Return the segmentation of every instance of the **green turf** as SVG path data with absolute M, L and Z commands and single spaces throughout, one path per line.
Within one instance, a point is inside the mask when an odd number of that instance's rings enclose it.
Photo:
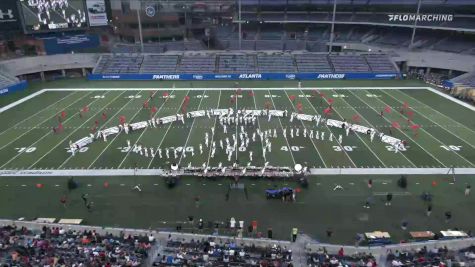
M 334 100 L 331 118 L 351 121 L 355 114 L 361 118 L 360 124 L 374 128 L 408 142 L 409 149 L 402 153 L 394 153 L 391 148 L 376 140 L 372 143 L 368 136 L 353 134 L 347 137 L 343 130 L 321 125 L 317 127 L 314 122 L 291 122 L 285 118 L 274 118 L 270 121 L 263 117 L 259 118 L 257 127 L 263 130 L 276 129 L 278 137 L 272 140 L 273 149 L 264 160 L 262 156 L 262 145 L 260 141 L 252 142 L 249 148 L 238 152 L 233 158 L 245 164 L 249 161 L 249 149 L 254 152 L 253 165 L 260 166 L 266 161 L 275 166 L 292 166 L 297 163 L 316 168 L 336 168 L 367 167 L 374 168 L 397 167 L 474 167 L 475 159 L 474 147 L 475 127 L 467 118 L 474 112 L 424 89 L 398 91 L 400 90 L 358 89 L 354 90 L 321 90 Z M 100 91 L 47 92 L 1 114 L 0 119 L 6 127 L 0 134 L 0 169 L 60 169 L 141 168 L 148 169 L 168 167 L 174 161 L 183 165 L 201 166 L 204 162 L 216 167 L 221 161 L 226 165 L 227 160 L 224 151 L 219 148 L 214 158 L 210 158 L 210 149 L 206 147 L 201 155 L 198 148 L 207 131 L 211 135 L 210 128 L 216 125 L 216 119 L 204 117 L 186 120 L 185 124 L 178 122 L 135 132 L 129 135 L 122 134 L 110 137 L 106 143 L 100 140 L 90 145 L 85 152 L 73 157 L 65 151 L 69 142 L 88 136 L 97 121 L 101 129 L 117 125 L 119 116 L 125 116 L 130 123 L 150 119 L 150 110 L 141 107 L 153 91 L 148 90 L 130 91 Z M 271 108 L 295 111 L 298 104 L 303 105 L 303 112 L 307 114 L 322 114 L 329 103 L 310 90 L 254 90 L 243 90 L 235 102 L 231 102 L 234 90 L 205 90 L 199 89 L 177 90 L 169 89 L 170 98 L 164 98 L 159 90 L 149 104 L 159 109 L 155 115 L 161 117 L 181 113 L 183 100 L 187 95 L 191 99 L 186 111 L 216 108 L 259 109 Z M 172 148 L 183 147 L 193 147 L 196 153 L 195 157 L 148 158 L 124 149 L 128 141 L 148 147 Z M 331 132 L 335 136 L 344 135 L 343 143 L 316 140 L 303 137 L 303 127 L 325 133 L 327 141 Z M 407 126 L 407 115 L 398 112 L 406 101 L 415 112 L 413 122 L 422 126 L 417 135 Z M 68 114 L 62 123 L 65 129 L 61 134 L 53 134 L 52 128 L 58 125 L 58 114 L 64 111 Z M 213 141 L 218 143 L 237 131 L 237 126 L 228 127 L 230 132 L 226 137 L 218 126 Z M 292 127 L 300 127 L 300 138 L 283 138 L 282 129 L 287 127 L 288 133 Z M 78 110 L 87 105 L 90 111 L 81 118 Z M 393 110 L 381 117 L 380 112 L 388 105 Z M 401 129 L 391 128 L 392 122 L 399 122 Z M 441 105 L 433 107 L 434 102 L 446 103 L 447 108 Z M 455 119 L 455 113 L 462 114 L 464 118 Z M 251 132 L 256 127 L 247 127 Z M 104 112 L 108 117 L 102 118 Z M 295 101 L 290 100 L 295 95 Z
M 352 244 L 356 233 L 376 230 L 389 231 L 395 242 L 408 238 L 408 232 L 401 230 L 400 225 L 403 220 L 409 221 L 409 231 L 422 231 L 427 230 L 438 231 L 456 227 L 466 230 L 474 230 L 473 222 L 475 218 L 472 207 L 475 203 L 474 196 L 465 197 L 463 191 L 466 183 L 471 183 L 474 177 L 458 175 L 456 184 L 450 184 L 451 180 L 448 176 L 410 176 L 408 189 L 404 190 L 396 186 L 397 176 L 381 176 L 373 177 L 374 187 L 370 190 L 367 186 L 367 176 L 321 176 L 309 178 L 310 186 L 297 195 L 297 203 L 284 203 L 279 200 L 267 200 L 264 195 L 264 189 L 285 186 L 298 187 L 295 182 L 260 180 L 242 180 L 248 189 L 248 199 L 243 191 L 231 191 L 227 202 L 225 197 L 230 180 L 218 180 L 214 181 L 194 178 L 183 178 L 175 188 L 169 190 L 162 178 L 144 177 L 78 177 L 74 179 L 80 184 L 78 189 L 68 192 L 65 177 L 10 177 L 0 179 L 0 203 L 1 217 L 32 219 L 38 217 L 69 218 L 83 218 L 85 224 L 121 227 L 174 229 L 178 222 L 186 221 L 189 215 L 208 221 L 226 221 L 231 217 L 245 221 L 246 225 L 253 220 L 258 220 L 259 230 L 265 233 L 268 227 L 272 227 L 277 239 L 287 239 L 293 226 L 321 241 L 328 241 L 325 235 L 326 228 L 331 228 L 335 234 L 330 242 Z M 433 194 L 433 213 L 430 218 L 425 215 L 426 204 L 419 198 L 422 193 L 427 191 Z M 81 193 L 88 193 L 95 206 L 93 212 L 88 212 L 81 199 Z M 392 207 L 385 207 L 384 202 L 386 192 L 394 192 Z M 366 209 L 362 207 L 367 198 L 374 194 L 372 209 Z M 447 224 L 444 219 L 444 211 L 451 211 L 454 219 Z M 67 209 L 60 204 L 60 197 L 67 194 L 68 200 Z M 333 191 L 335 184 L 342 184 L 344 191 Z M 140 193 L 131 188 L 138 183 L 142 189 Z M 197 208 L 195 201 L 196 196 L 200 196 L 200 202 Z M 36 188 L 37 183 L 44 184 L 43 189 Z M 182 224 L 190 232 L 190 225 Z M 432 186 L 432 181 L 437 181 L 437 186 Z M 107 180 L 109 188 L 103 187 Z
M 267 188 L 277 186 L 296 185 L 286 181 L 245 180 L 248 190 L 248 200 L 243 192 L 233 190 L 228 201 L 224 200 L 229 180 L 211 181 L 185 177 L 176 189 L 166 189 L 162 178 L 148 177 L 92 177 L 76 178 L 81 184 L 80 189 L 69 193 L 65 188 L 65 177 L 1 177 L 0 182 L 0 217 L 10 218 L 27 217 L 84 218 L 88 224 L 114 226 L 167 228 L 191 215 L 209 220 L 225 221 L 232 216 L 247 221 L 257 219 L 264 233 L 268 226 L 273 228 L 278 238 L 286 238 L 294 226 L 325 242 L 324 231 L 331 226 L 336 233 L 332 242 L 352 243 L 355 233 L 373 230 L 387 230 L 398 240 L 407 238 L 407 233 L 398 228 L 402 220 L 409 220 L 409 230 L 439 230 L 451 227 L 473 230 L 473 197 L 463 197 L 464 184 L 472 182 L 470 176 L 459 176 L 455 185 L 450 184 L 447 176 L 410 176 L 410 188 L 405 193 L 395 185 L 398 176 L 330 176 L 310 177 L 310 187 L 299 194 L 297 204 L 266 200 L 262 192 Z M 343 139 L 343 149 L 335 142 L 324 142 L 301 137 L 303 127 L 337 135 L 345 133 L 340 130 L 303 122 L 274 118 L 270 121 L 263 117 L 258 119 L 258 127 L 262 129 L 277 129 L 278 137 L 272 141 L 272 152 L 263 160 L 260 141 L 252 142 L 249 147 L 254 153 L 254 165 L 261 166 L 268 160 L 272 165 L 289 166 L 299 162 L 314 168 L 359 167 L 474 167 L 475 159 L 474 147 L 475 127 L 474 112 L 427 90 L 379 90 L 388 86 L 425 86 L 417 81 L 317 81 L 303 82 L 303 86 L 320 87 L 375 87 L 371 90 L 321 90 L 334 100 L 332 118 L 350 120 L 355 114 L 361 117 L 361 125 L 374 127 L 388 134 L 392 122 L 397 121 L 403 126 L 401 130 L 392 129 L 392 136 L 408 140 L 410 147 L 404 153 L 394 153 L 378 141 L 371 142 L 365 135 L 351 135 Z M 210 150 L 205 147 L 201 156 L 198 147 L 207 131 L 211 136 L 211 127 L 217 124 L 215 118 L 187 119 L 185 125 L 175 123 L 139 131 L 129 135 L 122 134 L 95 142 L 84 152 L 72 157 L 66 151 L 69 140 L 76 140 L 87 135 L 97 119 L 102 128 L 117 125 L 119 115 L 126 116 L 128 121 L 141 121 L 150 118 L 150 111 L 141 108 L 150 91 L 110 91 L 105 89 L 100 91 L 47 92 L 0 114 L 0 170 L 46 168 L 51 169 L 155 168 L 168 167 L 172 161 L 183 165 L 201 166 L 204 162 L 216 167 L 220 162 L 228 164 L 224 152 L 218 149 L 215 158 L 210 158 Z M 296 110 L 297 103 L 301 102 L 305 114 L 323 113 L 329 102 L 314 95 L 312 90 L 265 90 L 269 88 L 296 86 L 296 81 L 270 82 L 240 81 L 240 87 L 262 88 L 251 95 L 249 90 L 244 90 L 234 103 L 229 102 L 234 91 L 204 90 L 192 88 L 235 87 L 233 82 L 93 82 L 77 79 L 32 84 L 27 91 L 0 98 L 2 106 L 43 88 L 166 88 L 172 98 L 163 98 L 160 90 L 150 104 L 158 109 L 157 116 L 171 115 L 180 112 L 183 99 L 187 94 L 191 100 L 186 111 L 215 108 L 263 109 L 267 106 L 279 109 Z M 124 149 L 127 140 L 150 147 L 194 147 L 196 156 L 174 159 L 146 158 Z M 406 115 L 398 112 L 405 101 L 415 111 L 414 122 L 422 125 L 417 137 L 406 125 Z M 424 214 L 425 206 L 418 197 L 424 190 L 435 193 L 433 217 L 427 219 Z M 89 214 L 83 206 L 80 197 L 81 192 L 89 192 L 97 207 Z M 58 124 L 57 115 L 64 110 L 68 114 L 63 122 L 65 132 L 53 136 L 51 128 Z M 301 127 L 300 138 L 283 138 L 281 128 Z M 393 207 L 384 207 L 381 194 L 389 191 L 396 193 Z M 364 202 L 373 193 L 379 194 L 375 199 L 375 207 L 369 210 L 361 208 Z M 240 151 L 235 157 L 244 164 L 249 161 L 249 151 Z M 445 225 L 443 214 L 447 209 L 453 212 L 455 220 Z M 58 203 L 62 194 L 68 194 L 70 202 L 66 209 Z M 91 110 L 81 119 L 78 111 L 87 104 Z M 369 177 L 376 182 L 371 193 L 365 184 Z M 217 141 L 227 137 L 218 129 L 212 140 Z M 383 117 L 378 114 L 388 105 L 394 109 Z M 136 184 L 141 184 L 144 191 L 139 194 L 130 188 Z M 345 186 L 345 191 L 331 191 L 336 183 Z M 197 208 L 193 199 L 199 195 L 202 203 Z M 172 84 L 191 90 L 173 90 Z M 40 190 L 34 186 L 41 182 L 46 186 Z M 109 188 L 102 187 L 105 180 L 111 184 Z M 288 98 L 292 95 L 297 96 L 294 102 Z M 107 117 L 104 121 L 100 115 L 105 112 Z M 233 127 L 229 127 L 230 134 L 237 130 Z M 439 186 L 430 186 L 434 179 Z

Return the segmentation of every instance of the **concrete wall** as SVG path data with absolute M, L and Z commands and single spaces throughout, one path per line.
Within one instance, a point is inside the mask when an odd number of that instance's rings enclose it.
M 63 54 L 59 55 L 43 56 L 30 57 L 26 57 L 15 59 L 0 61 L 0 69 L 1 69 L 15 76 L 46 71 L 68 69 L 93 68 L 96 64 L 100 54 Z

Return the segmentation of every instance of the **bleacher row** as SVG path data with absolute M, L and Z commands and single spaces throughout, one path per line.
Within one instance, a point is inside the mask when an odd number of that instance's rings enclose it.
M 209 73 L 297 73 L 315 72 L 317 73 L 350 72 L 372 72 L 376 73 L 387 72 L 398 72 L 395 66 L 386 55 L 379 54 L 343 55 L 332 55 L 308 53 L 302 54 L 276 53 L 272 54 L 194 54 L 172 55 L 144 55 L 140 54 L 132 55 L 102 55 L 94 69 L 94 73 L 101 74 L 113 74 L 144 73 L 148 74 L 161 73 L 194 73 L 198 74 Z
M 18 83 L 19 81 L 16 77 L 12 77 L 2 73 L 0 73 L 0 89 L 7 87 L 14 84 Z

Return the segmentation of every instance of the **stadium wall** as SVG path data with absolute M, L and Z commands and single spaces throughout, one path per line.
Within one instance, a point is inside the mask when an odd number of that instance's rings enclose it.
M 366 79 L 370 80 L 381 79 L 396 79 L 400 78 L 400 73 L 247 73 L 245 74 L 92 74 L 88 75 L 88 80 L 180 80 L 184 81 L 193 80 L 347 80 Z
M 0 96 L 2 96 L 15 92 L 24 90 L 27 88 L 28 84 L 26 81 L 22 81 L 20 82 L 6 87 L 0 88 Z

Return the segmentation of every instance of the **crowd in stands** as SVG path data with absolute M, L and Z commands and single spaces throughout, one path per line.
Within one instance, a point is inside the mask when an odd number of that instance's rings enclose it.
M 181 240 L 174 240 L 170 239 L 160 253 L 154 263 L 154 266 L 260 266 L 264 267 L 271 266 L 291 267 L 292 252 L 286 248 L 275 245 L 268 247 L 247 246 L 231 242 L 214 241 L 213 239 L 193 240 L 189 241 Z
M 388 250 L 387 261 L 392 267 L 411 266 L 428 266 L 451 267 L 456 261 L 456 251 L 452 251 L 445 247 L 429 249 L 425 246 L 419 249 L 411 251 L 401 251 L 397 250 L 393 252 L 394 251 Z
M 321 248 L 313 253 L 307 254 L 307 262 L 308 266 L 313 267 L 333 267 L 344 266 L 373 267 L 377 266 L 376 260 L 372 254 L 361 253 L 350 255 L 346 255 L 343 248 L 340 248 L 337 254 L 333 254 L 329 253 L 325 248 Z
M 69 230 L 59 227 L 43 227 L 41 231 L 33 231 L 24 227 L 20 228 L 12 226 L 5 226 L 0 228 L 0 262 L 1 266 L 65 266 L 84 267 L 89 266 L 93 267 L 98 266 L 110 267 L 119 266 L 140 266 L 146 258 L 148 251 L 155 241 L 154 236 L 127 236 L 115 237 L 109 234 L 102 235 L 92 231 L 81 231 Z

